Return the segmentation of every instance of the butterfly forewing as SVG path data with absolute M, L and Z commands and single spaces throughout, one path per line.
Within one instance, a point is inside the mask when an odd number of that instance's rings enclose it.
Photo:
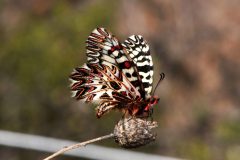
M 145 94 L 145 97 L 149 97 L 152 90 L 153 76 L 153 65 L 152 58 L 150 54 L 149 46 L 142 36 L 138 35 L 132 35 L 134 36 L 130 36 L 127 40 L 124 41 L 123 46 L 127 51 L 129 54 L 132 60 L 136 66 L 142 82 Z

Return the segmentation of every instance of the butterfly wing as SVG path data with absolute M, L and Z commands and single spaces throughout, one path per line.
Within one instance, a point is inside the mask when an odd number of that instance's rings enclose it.
M 70 77 L 73 82 L 70 89 L 73 91 L 73 96 L 82 101 L 98 103 L 97 112 L 97 116 L 99 117 L 108 111 L 115 108 L 123 108 L 127 106 L 132 107 L 135 103 L 134 107 L 141 107 L 140 102 L 146 100 L 150 94 L 151 90 L 153 72 L 152 61 L 149 51 L 149 47 L 141 36 L 131 36 L 122 44 L 117 40 L 115 36 L 103 28 L 96 28 L 90 35 L 87 40 L 87 64 L 74 70 Z
M 120 44 L 116 38 L 109 32 L 106 29 L 102 28 L 97 28 L 95 29 L 94 29 L 88 38 L 86 42 L 87 46 L 86 48 L 87 50 L 87 60 L 89 64 L 94 64 L 110 66 L 116 66 L 117 64 L 115 57 L 116 56 L 112 53 L 114 48 L 117 48 Z
M 141 96 L 144 100 L 146 95 L 148 95 L 151 91 L 151 83 L 147 83 L 152 81 L 152 69 L 150 73 L 150 80 L 144 80 L 149 78 L 146 74 L 142 74 L 145 72 L 144 67 L 145 63 L 139 63 L 149 57 L 149 62 L 152 65 L 151 57 L 149 53 L 149 48 L 143 39 L 136 36 L 137 39 L 130 38 L 122 44 L 117 40 L 115 36 L 103 28 L 97 28 L 92 32 L 88 38 L 87 43 L 87 55 L 89 64 L 93 64 L 106 65 L 111 67 L 116 65 L 123 73 L 137 90 L 140 92 Z M 136 49 L 140 49 L 140 52 L 138 52 L 138 56 L 139 60 L 133 61 L 134 60 L 131 56 L 135 54 Z M 152 66 L 146 70 L 149 71 Z M 143 79 L 144 83 L 141 83 Z M 147 90 L 147 94 L 145 93 Z M 140 58 L 145 57 L 142 59 Z M 140 70 L 141 72 L 137 71 Z
M 121 71 L 117 67 L 113 65 L 111 69 L 109 66 L 103 65 L 102 66 L 91 64 L 86 64 L 79 68 L 75 68 L 70 77 L 72 81 L 71 90 L 73 91 L 73 95 L 77 100 L 81 100 L 85 102 L 92 102 L 100 104 L 97 108 L 97 117 L 101 117 L 105 113 L 115 108 L 122 109 L 126 105 L 131 102 L 140 98 L 140 94 L 136 88 L 132 85 Z
M 153 75 L 153 65 L 152 58 L 150 54 L 150 51 L 149 46 L 142 36 L 138 35 L 132 35 L 127 40 L 123 41 L 125 42 L 121 45 L 125 48 L 131 59 L 135 65 L 140 76 L 140 80 L 143 86 L 144 91 L 145 95 L 146 98 L 150 97 L 151 91 L 152 91 Z

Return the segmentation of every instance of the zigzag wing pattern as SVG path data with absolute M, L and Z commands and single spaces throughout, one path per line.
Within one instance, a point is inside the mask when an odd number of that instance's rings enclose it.
M 81 67 L 75 68 L 70 77 L 72 81 L 71 90 L 73 91 L 73 95 L 77 100 L 81 100 L 87 102 L 92 102 L 99 103 L 99 106 L 97 108 L 97 116 L 100 117 L 105 113 L 115 108 L 119 108 L 120 109 L 129 103 L 135 100 L 139 100 L 141 95 L 136 89 L 128 80 L 122 72 L 115 66 L 110 67 L 105 65 L 100 66 L 92 64 L 86 64 Z
M 115 58 L 115 57 L 111 52 L 120 45 L 117 39 L 109 32 L 106 29 L 102 28 L 97 28 L 95 29 L 94 29 L 88 38 L 86 42 L 87 46 L 86 48 L 87 50 L 87 60 L 89 64 L 99 64 L 100 66 L 103 64 L 109 66 L 115 65 L 117 64 Z
M 122 45 L 127 51 L 129 54 L 132 60 L 136 66 L 142 82 L 146 98 L 150 97 L 151 91 L 152 91 L 153 75 L 153 65 L 152 58 L 150 54 L 149 46 L 142 36 L 138 35 L 132 35 L 127 40 L 126 39 Z
M 136 63 L 132 62 L 132 60 L 127 51 L 122 45 L 116 38 L 115 36 L 114 36 L 104 28 L 97 28 L 92 32 L 88 38 L 87 43 L 87 49 L 88 63 L 91 64 L 106 65 L 111 67 L 116 66 L 126 75 L 128 79 L 136 89 L 140 92 L 142 97 L 144 98 L 145 97 L 144 84 L 141 83 L 140 74 L 139 76 L 138 70 L 136 66 Z

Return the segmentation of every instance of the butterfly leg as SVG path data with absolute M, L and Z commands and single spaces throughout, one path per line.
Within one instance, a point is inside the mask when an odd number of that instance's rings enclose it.
M 127 110 L 124 110 L 124 112 L 121 118 L 122 119 L 124 119 L 125 118 L 127 114 Z

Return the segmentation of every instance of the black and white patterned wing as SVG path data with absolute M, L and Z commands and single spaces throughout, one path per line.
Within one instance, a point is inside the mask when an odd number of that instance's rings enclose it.
M 104 28 L 96 28 L 90 35 L 87 40 L 87 49 L 88 63 L 90 64 L 105 65 L 111 67 L 116 66 L 125 74 L 128 79 L 132 84 L 140 93 L 142 98 L 145 99 L 145 93 L 143 84 L 141 81 L 140 75 L 139 75 L 136 63 L 132 61 L 132 59 L 129 54 L 132 51 L 127 52 L 128 48 L 123 47 L 121 43 L 116 39 L 117 38 Z M 140 68 L 140 63 L 139 66 Z
M 153 65 L 152 58 L 150 54 L 149 46 L 142 36 L 138 35 L 132 35 L 127 40 L 126 39 L 122 45 L 126 50 L 132 60 L 136 66 L 141 79 L 142 84 L 145 92 L 145 96 L 146 98 L 150 97 L 151 91 L 152 91 L 153 75 Z

